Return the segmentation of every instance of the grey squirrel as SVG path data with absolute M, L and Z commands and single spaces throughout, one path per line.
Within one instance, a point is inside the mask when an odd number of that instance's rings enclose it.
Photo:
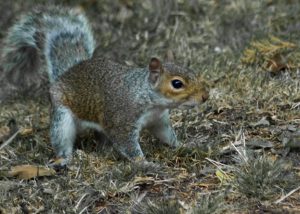
M 174 147 L 180 146 L 169 118 L 169 110 L 175 108 L 193 108 L 206 101 L 209 95 L 206 83 L 202 80 L 197 72 L 174 63 L 172 54 L 169 52 L 167 60 L 163 63 L 157 58 L 151 58 L 149 64 L 143 68 L 135 68 L 119 64 L 110 60 L 94 56 L 95 42 L 88 21 L 81 11 L 70 9 L 59 9 L 54 7 L 46 10 L 38 9 L 22 17 L 11 29 L 6 37 L 2 63 L 4 67 L 4 76 L 13 84 L 29 88 L 40 83 L 46 72 L 51 84 L 50 92 L 52 107 L 50 134 L 51 142 L 58 157 L 63 159 L 66 164 L 72 155 L 74 141 L 79 129 L 90 128 L 95 129 L 105 134 L 117 151 L 130 160 L 145 159 L 139 143 L 140 130 L 146 128 L 162 142 Z

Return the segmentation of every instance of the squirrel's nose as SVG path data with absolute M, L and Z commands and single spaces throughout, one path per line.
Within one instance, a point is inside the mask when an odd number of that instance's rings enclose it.
M 205 102 L 209 97 L 209 93 L 206 93 L 202 95 L 202 101 Z

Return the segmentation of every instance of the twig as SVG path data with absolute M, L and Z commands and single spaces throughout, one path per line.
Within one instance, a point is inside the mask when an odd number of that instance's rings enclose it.
M 86 194 L 82 194 L 84 195 L 80 198 L 75 207 L 75 209 L 76 211 L 79 207 L 82 201 L 88 194 L 89 193 L 84 193 Z M 82 209 L 81 213 L 83 211 Z
M 2 144 L 1 143 L 0 150 L 4 148 L 6 146 L 10 144 L 14 139 L 15 137 L 16 139 L 16 136 L 20 133 L 20 129 L 18 129 L 9 139 Z
M 82 166 L 82 162 L 81 162 L 77 170 L 75 177 L 75 179 L 77 179 L 81 170 Z
M 135 204 L 139 204 L 145 197 L 147 195 L 147 191 L 145 191 L 140 194 L 135 202 Z
M 225 175 L 228 177 L 229 177 L 226 172 L 222 170 L 222 168 L 218 165 L 225 165 L 221 163 L 208 158 L 205 158 L 205 159 L 217 167 L 218 169 L 219 170 Z
M 230 142 L 233 147 L 244 160 L 246 162 L 247 162 L 243 156 L 243 155 L 232 142 Z
M 243 159 L 245 163 L 248 163 L 248 159 L 246 153 L 245 146 L 246 146 L 244 133 L 240 131 L 239 135 L 240 137 L 239 143 L 240 141 L 241 143 L 239 144 L 243 144 L 244 148 L 243 148 L 242 152 L 238 150 L 236 146 L 235 147 L 234 143 L 230 142 L 233 147 L 238 153 L 242 159 Z M 238 137 L 236 137 L 235 142 L 237 142 Z
M 235 168 L 233 167 L 232 166 L 228 165 L 222 163 L 209 158 L 204 158 L 213 164 L 217 166 L 218 165 L 224 166 L 230 168 Z
M 81 214 L 85 211 L 86 211 L 88 207 L 85 207 L 85 208 L 81 210 L 79 214 Z
M 291 109 L 295 109 L 300 106 L 300 102 L 293 104 L 291 108 Z
M 281 198 L 276 201 L 275 200 L 275 204 L 277 204 L 281 202 L 294 193 L 299 190 L 300 190 L 300 186 L 295 189 L 291 191 L 287 194 L 286 195 L 281 197 Z
M 241 137 L 241 141 L 243 141 L 243 154 L 246 161 L 248 160 L 246 150 L 246 144 L 244 132 L 242 132 Z

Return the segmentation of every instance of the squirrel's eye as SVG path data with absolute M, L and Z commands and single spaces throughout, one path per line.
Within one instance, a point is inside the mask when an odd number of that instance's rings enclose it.
M 183 82 L 177 79 L 173 80 L 172 79 L 172 83 L 171 81 L 173 87 L 176 89 L 179 89 L 183 87 Z

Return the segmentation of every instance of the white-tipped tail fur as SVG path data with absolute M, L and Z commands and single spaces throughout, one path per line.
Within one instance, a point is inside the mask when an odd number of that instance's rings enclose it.
M 12 91 L 19 92 L 23 92 L 29 94 L 34 94 L 43 86 L 48 85 L 45 83 L 55 81 L 59 76 L 69 68 L 83 60 L 91 58 L 95 48 L 95 43 L 92 32 L 87 19 L 83 13 L 76 9 L 63 9 L 55 7 L 38 8 L 27 14 L 21 16 L 17 22 L 10 28 L 4 41 L 4 47 L 1 54 L 0 65 L 2 68 L 2 72 L 0 76 L 1 86 L 0 101 L 6 98 Z

